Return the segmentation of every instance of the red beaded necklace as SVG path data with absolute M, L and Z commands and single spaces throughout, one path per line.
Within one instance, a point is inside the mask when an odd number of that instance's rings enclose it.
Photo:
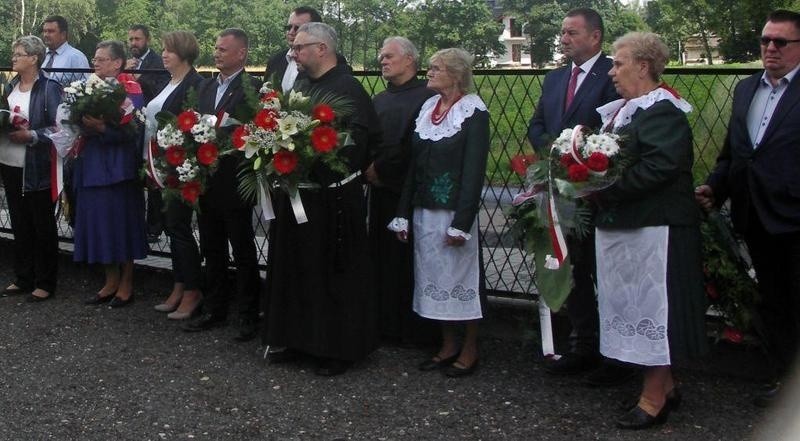
M 464 95 L 459 95 L 455 100 L 451 106 L 447 108 L 444 112 L 441 112 L 441 107 L 442 101 L 441 96 L 439 99 L 431 115 L 431 122 L 435 125 L 439 125 L 445 118 L 449 112 L 449 111 Z

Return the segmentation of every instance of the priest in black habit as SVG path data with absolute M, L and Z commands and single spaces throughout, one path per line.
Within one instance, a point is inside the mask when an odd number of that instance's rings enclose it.
M 337 64 L 336 49 L 337 39 L 334 29 L 324 23 L 305 23 L 298 31 L 291 49 L 295 59 L 306 74 L 293 88 L 307 95 L 331 93 L 348 98 L 353 106 L 353 113 L 339 122 L 350 134 L 355 144 L 340 148 L 339 155 L 347 161 L 350 171 L 347 175 L 335 172 L 320 162 L 311 171 L 309 184 L 298 190 L 308 221 L 297 224 L 288 196 L 280 191 L 273 193 L 275 216 L 270 233 L 265 301 L 266 325 L 264 329 L 264 341 L 268 346 L 267 357 L 270 362 L 288 361 L 299 355 L 310 356 L 317 361 L 316 374 L 326 376 L 342 374 L 353 362 L 361 360 L 373 351 L 379 343 L 377 301 L 371 290 L 371 274 L 367 236 L 366 213 L 362 171 L 367 167 L 369 158 L 368 145 L 380 143 L 380 126 L 369 96 L 345 65 Z
M 386 227 L 396 215 L 402 185 L 407 173 L 411 154 L 411 139 L 415 125 L 415 120 L 423 103 L 436 93 L 427 87 L 427 81 L 417 78 L 419 53 L 411 41 L 403 37 L 390 37 L 385 40 L 379 54 L 383 77 L 387 82 L 387 89 L 374 97 L 373 102 L 383 130 L 382 144 L 371 146 L 371 163 L 365 173 L 370 186 L 369 210 L 369 238 L 375 285 L 373 289 L 379 300 L 380 310 L 380 330 L 382 338 L 398 343 L 432 344 L 438 342 L 440 331 L 438 325 L 417 315 L 412 309 L 413 291 L 413 250 L 411 244 L 398 241 L 395 234 Z

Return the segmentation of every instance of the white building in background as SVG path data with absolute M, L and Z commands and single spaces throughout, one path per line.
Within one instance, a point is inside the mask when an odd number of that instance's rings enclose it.
M 496 18 L 503 23 L 503 30 L 498 39 L 505 47 L 505 54 L 492 57 L 492 65 L 498 67 L 530 67 L 530 55 L 528 51 L 528 40 L 527 35 L 523 35 L 522 30 L 522 24 L 517 22 L 514 17 L 506 15 L 502 15 Z

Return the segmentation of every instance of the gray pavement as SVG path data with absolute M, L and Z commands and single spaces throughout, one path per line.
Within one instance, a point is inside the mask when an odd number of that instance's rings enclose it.
M 228 327 L 190 335 L 151 308 L 167 294 L 171 284 L 168 271 L 136 267 L 136 303 L 120 310 L 83 306 L 81 301 L 101 287 L 101 269 L 72 263 L 66 253 L 61 260 L 58 295 L 52 300 L 38 304 L 26 303 L 23 296 L 0 298 L 0 440 L 439 440 L 463 439 L 560 440 L 765 440 L 753 432 L 771 415 L 750 405 L 763 365 L 757 349 L 716 345 L 710 358 L 677 368 L 685 404 L 659 429 L 636 433 L 619 432 L 614 426 L 619 404 L 637 395 L 637 382 L 616 388 L 593 389 L 582 386 L 580 379 L 546 376 L 537 345 L 536 317 L 532 305 L 513 306 L 495 302 L 489 306 L 482 330 L 480 367 L 476 375 L 458 380 L 416 371 L 416 364 L 429 354 L 429 349 L 384 346 L 339 378 L 317 378 L 309 362 L 267 366 L 259 342 L 234 343 L 234 328 Z M 12 244 L 0 238 L 0 285 L 11 281 Z

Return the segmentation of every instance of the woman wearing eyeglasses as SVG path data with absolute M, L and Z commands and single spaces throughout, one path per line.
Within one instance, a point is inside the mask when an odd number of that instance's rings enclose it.
M 52 143 L 45 135 L 46 129 L 55 126 L 56 110 L 61 101 L 62 88 L 58 82 L 46 78 L 40 70 L 45 54 L 45 45 L 37 36 L 23 36 L 12 44 L 12 70 L 17 73 L 3 92 L 4 101 L 8 106 L 2 116 L 2 135 L 0 139 L 0 171 L 6 195 L 14 241 L 14 259 L 15 281 L 6 287 L 1 294 L 6 295 L 32 292 L 29 301 L 42 301 L 51 298 L 55 294 L 58 260 L 58 241 L 53 199 L 51 195 L 51 161 Z
M 147 254 L 144 196 L 138 174 L 141 163 L 141 140 L 136 118 L 124 125 L 120 121 L 120 115 L 97 118 L 87 115 L 82 117 L 78 152 L 73 174 L 77 202 L 74 232 L 74 261 L 103 264 L 105 272 L 105 282 L 102 288 L 84 302 L 89 305 L 107 303 L 113 308 L 126 306 L 133 301 L 133 260 L 145 258 Z M 96 75 L 107 81 L 114 79 L 124 86 L 135 107 L 140 108 L 143 100 L 141 89 L 132 76 L 121 73 L 127 56 L 120 41 L 103 41 L 97 45 L 93 63 Z

